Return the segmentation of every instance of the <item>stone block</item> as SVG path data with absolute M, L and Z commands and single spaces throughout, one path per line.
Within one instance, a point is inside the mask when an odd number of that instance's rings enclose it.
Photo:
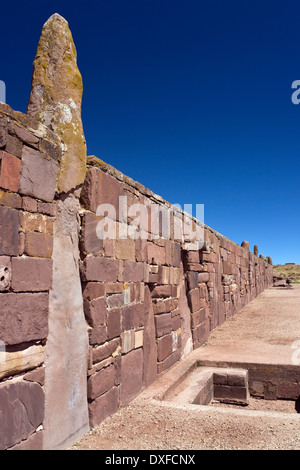
M 151 264 L 163 265 L 166 264 L 166 255 L 165 248 L 157 245 L 153 243 L 148 243 L 147 248 L 147 253 L 148 263 Z
M 98 347 L 92 348 L 91 354 L 91 358 L 92 364 L 95 364 L 100 362 L 112 356 L 120 346 L 120 340 L 119 338 L 115 338 Z
M 92 254 L 96 255 L 102 251 L 104 246 L 103 239 L 99 239 L 97 235 L 97 226 L 101 219 L 101 218 L 92 213 L 85 213 L 83 219 L 82 227 L 81 248 L 85 254 Z
M 119 261 L 110 258 L 102 257 L 89 257 L 84 260 L 83 267 L 83 273 L 84 280 L 88 281 L 109 282 L 117 282 L 119 271 Z
M 82 191 L 81 198 L 83 204 L 86 209 L 96 213 L 97 209 L 100 204 L 109 204 L 114 208 L 116 216 L 116 220 L 118 220 L 119 214 L 119 196 L 122 195 L 122 184 L 115 178 L 97 168 L 92 168 L 88 170 Z
M 0 429 L 5 431 L 0 433 L 0 449 L 4 450 L 17 444 L 24 440 L 28 439 L 31 434 L 43 423 L 44 413 L 44 393 L 42 387 L 37 384 L 19 380 L 14 382 L 8 382 L 0 386 L 0 407 L 1 411 L 0 418 Z
M 135 261 L 135 244 L 136 246 L 135 240 L 129 237 L 128 237 L 124 239 L 116 239 L 115 244 L 115 256 L 117 259 L 124 260 L 128 260 Z
M 198 272 L 194 271 L 188 271 L 186 277 L 187 278 L 188 290 L 190 290 L 194 289 L 198 287 Z
M 22 199 L 22 209 L 29 212 L 37 212 L 38 208 L 38 204 L 36 200 L 28 196 L 24 196 Z
M 16 292 L 28 292 L 49 291 L 52 287 L 52 260 L 48 259 L 25 258 L 12 258 L 12 289 Z
M 171 333 L 172 329 L 172 317 L 171 313 L 165 313 L 167 314 L 155 315 L 156 334 L 158 338 L 165 335 Z
M 39 451 L 43 450 L 43 430 L 39 430 L 41 431 L 36 432 L 31 435 L 24 441 L 6 450 L 23 451 Z
M 1 166 L 0 177 L 0 187 L 17 193 L 19 189 L 20 179 L 21 160 L 18 158 L 6 152 L 0 151 L 0 162 Z
M 198 273 L 198 282 L 201 283 L 205 283 L 209 281 L 210 280 L 210 276 L 208 272 L 204 272 L 202 273 Z
M 131 261 L 124 261 L 123 266 L 123 280 L 126 282 L 139 282 L 143 281 L 144 273 L 144 263 Z
M 97 398 L 89 404 L 89 414 L 90 426 L 94 427 L 98 425 L 105 419 L 111 415 L 116 412 L 119 407 L 119 387 L 113 387 L 109 391 Z
M 19 218 L 17 210 L 1 206 L 0 207 L 0 255 L 18 256 L 19 250 L 19 235 L 18 231 L 19 227 Z
M 53 250 L 53 236 L 45 233 L 33 232 L 28 232 L 25 236 L 25 240 L 24 253 L 29 256 L 35 257 L 46 258 L 51 258 Z
M 120 336 L 121 332 L 121 311 L 123 311 L 119 308 L 112 308 L 114 309 L 110 309 L 107 313 L 107 327 L 108 339 L 111 339 Z
M 165 285 L 161 286 L 155 286 L 151 293 L 152 294 L 152 298 L 166 298 L 171 297 L 173 292 L 172 287 L 171 285 Z
M 52 160 L 47 159 L 38 151 L 28 147 L 24 146 L 22 152 L 22 163 L 20 183 L 20 190 L 21 194 L 32 196 L 47 202 L 52 202 L 54 198 L 59 167 L 58 163 Z
M 120 400 L 121 406 L 125 406 L 137 396 L 141 391 L 143 387 L 143 350 L 140 348 L 130 352 L 122 357 L 121 368 Z
M 84 312 L 87 320 L 90 326 L 93 327 L 103 325 L 105 324 L 106 314 L 106 301 L 105 297 L 99 297 L 101 298 L 97 298 L 90 301 L 86 300 L 84 302 Z
M 6 345 L 12 345 L 30 341 L 39 340 L 47 338 L 48 332 L 48 293 L 6 293 L 0 295 L 1 314 L 0 321 L 0 338 Z
M 189 306 L 191 310 L 193 313 L 199 310 L 201 306 L 200 303 L 200 293 L 198 288 L 195 288 L 188 292 L 188 296 L 187 294 Z
M 173 350 L 173 339 L 172 334 L 167 334 L 169 335 L 164 336 L 157 341 L 158 361 L 160 362 L 165 360 L 168 356 L 172 354 Z
M 144 326 L 145 316 L 145 307 L 143 303 L 139 303 L 137 304 L 129 305 L 124 307 L 122 313 L 122 331 L 130 330 L 132 328 L 139 328 Z
M 37 149 L 38 147 L 39 142 L 39 138 L 37 137 L 33 134 L 27 129 L 23 127 L 17 126 L 19 125 L 14 124 L 13 127 L 14 134 L 16 135 L 18 139 L 22 141 L 23 143 L 28 145 Z
M 0 205 L 5 206 L 11 208 L 20 209 L 22 206 L 22 199 L 20 195 L 18 194 L 0 190 Z
M 13 136 L 14 135 L 7 134 L 6 149 L 7 152 L 17 157 L 21 158 L 23 144 L 22 143 L 19 139 Z
M 105 295 L 105 286 L 103 283 L 97 282 L 89 282 L 83 285 L 83 296 L 84 300 L 93 300 L 97 298 L 102 297 Z
M 115 368 L 113 364 L 108 367 L 102 369 L 89 377 L 87 382 L 88 398 L 89 400 L 93 400 L 98 397 L 102 395 L 114 387 L 115 379 Z

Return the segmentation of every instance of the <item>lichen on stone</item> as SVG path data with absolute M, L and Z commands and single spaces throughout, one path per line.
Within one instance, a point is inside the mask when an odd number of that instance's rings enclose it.
M 82 78 L 77 65 L 77 55 L 71 32 L 65 19 L 56 13 L 50 17 L 43 27 L 34 62 L 30 97 L 26 113 L 49 128 L 60 137 L 63 143 L 62 148 L 62 156 L 57 185 L 57 192 L 67 192 L 83 183 L 86 173 L 86 145 L 81 117 L 81 108 L 83 88 Z

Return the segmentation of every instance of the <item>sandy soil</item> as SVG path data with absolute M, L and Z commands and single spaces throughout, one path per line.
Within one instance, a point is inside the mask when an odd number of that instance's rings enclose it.
M 148 392 L 137 397 L 133 402 L 110 417 L 70 448 L 74 450 L 221 450 L 300 450 L 300 415 L 295 411 L 295 402 L 281 401 L 250 400 L 248 407 L 237 407 L 215 404 L 209 406 L 189 405 L 182 405 L 154 399 Z M 247 360 L 285 364 L 291 364 L 293 342 L 300 339 L 300 285 L 292 290 L 284 290 L 268 289 L 239 313 L 213 332 L 206 345 L 199 349 L 199 357 L 218 359 Z

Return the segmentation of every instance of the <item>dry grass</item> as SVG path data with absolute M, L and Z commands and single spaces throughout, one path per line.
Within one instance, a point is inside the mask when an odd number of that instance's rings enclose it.
M 293 283 L 300 283 L 300 265 L 274 265 L 273 268 L 274 274 L 280 275 L 284 277 L 289 277 Z

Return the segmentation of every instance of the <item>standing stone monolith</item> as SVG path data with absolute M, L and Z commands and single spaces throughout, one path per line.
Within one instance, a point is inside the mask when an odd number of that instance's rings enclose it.
M 80 224 L 78 214 L 80 207 L 79 200 L 80 190 L 86 174 L 86 146 L 81 118 L 81 104 L 83 88 L 81 76 L 76 63 L 76 51 L 67 21 L 58 14 L 54 14 L 44 25 L 34 62 L 31 93 L 28 105 L 28 114 L 51 130 L 62 139 L 62 157 L 56 183 L 56 215 L 53 227 L 53 287 L 49 295 L 49 315 L 48 322 L 49 330 L 45 352 L 45 409 L 43 446 L 45 450 L 57 450 L 65 448 L 89 430 L 87 395 L 88 336 L 84 313 L 79 267 L 80 262 L 79 243 Z
M 83 183 L 86 172 L 86 145 L 81 117 L 81 108 L 83 89 L 82 77 L 77 65 L 77 55 L 71 32 L 65 19 L 56 13 L 50 17 L 43 27 L 33 65 L 33 71 L 30 97 L 26 113 L 49 128 L 61 138 L 63 143 L 63 151 L 57 183 L 57 193 L 66 193 Z

